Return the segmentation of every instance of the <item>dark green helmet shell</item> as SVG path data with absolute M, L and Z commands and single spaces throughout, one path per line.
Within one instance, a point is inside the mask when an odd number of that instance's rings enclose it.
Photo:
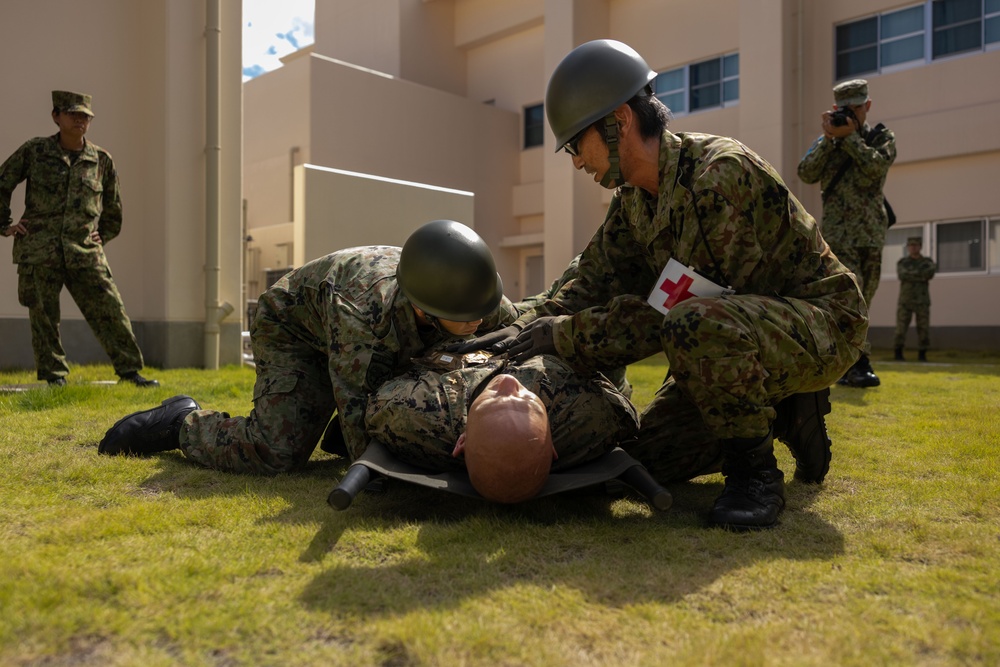
M 413 232 L 403 245 L 396 273 L 397 281 L 401 290 L 413 305 L 436 318 L 459 322 L 467 322 L 481 319 L 495 310 L 501 302 L 503 295 L 502 282 L 496 268 L 493 256 L 485 242 L 475 231 L 461 223 L 449 220 L 436 220 L 425 224 Z
M 584 43 L 572 50 L 557 66 L 548 83 L 544 105 L 549 124 L 556 138 L 556 151 L 578 133 L 607 115 L 637 94 L 657 76 L 635 50 L 620 41 L 602 39 Z

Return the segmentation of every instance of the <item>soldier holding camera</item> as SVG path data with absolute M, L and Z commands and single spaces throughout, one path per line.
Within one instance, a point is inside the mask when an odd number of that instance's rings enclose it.
M 855 274 L 866 303 L 870 304 L 880 280 L 882 251 L 891 214 L 882 192 L 887 173 L 896 157 L 894 134 L 880 123 L 873 128 L 866 121 L 872 102 L 868 95 L 868 83 L 861 78 L 839 84 L 833 88 L 835 106 L 822 114 L 822 134 L 813 144 L 798 165 L 798 175 L 804 183 L 820 183 L 822 188 L 823 210 L 821 229 L 824 238 L 839 259 Z M 881 384 L 869 361 L 870 342 L 866 341 L 864 353 L 837 383 L 855 387 L 872 387 Z

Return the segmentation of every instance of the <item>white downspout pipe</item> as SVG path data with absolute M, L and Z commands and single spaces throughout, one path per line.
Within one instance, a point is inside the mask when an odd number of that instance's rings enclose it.
M 233 311 L 234 307 L 228 303 L 220 303 L 221 239 L 221 110 L 221 0 L 207 0 L 206 35 L 206 95 L 207 101 L 206 120 L 206 225 L 205 267 L 206 309 L 204 332 L 204 369 L 218 370 L 219 362 L 221 321 Z

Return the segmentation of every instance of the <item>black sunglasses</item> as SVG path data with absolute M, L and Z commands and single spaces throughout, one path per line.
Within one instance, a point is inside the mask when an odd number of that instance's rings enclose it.
M 571 156 L 578 156 L 579 152 L 578 145 L 583 135 L 590 126 L 586 128 L 575 135 L 561 147 Z

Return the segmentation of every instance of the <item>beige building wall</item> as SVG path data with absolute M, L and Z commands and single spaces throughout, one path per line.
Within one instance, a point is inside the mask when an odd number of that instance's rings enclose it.
M 443 219 L 464 221 L 471 227 L 475 228 L 474 197 L 472 192 L 428 186 L 424 184 L 385 178 L 304 164 L 296 169 L 296 210 L 294 244 L 294 265 L 299 266 L 312 259 L 341 249 L 369 245 L 402 246 L 413 231 L 428 221 Z
M 890 0 L 821 3 L 795 0 L 533 0 L 317 0 L 316 41 L 308 55 L 247 84 L 247 127 L 270 127 L 270 136 L 247 132 L 246 189 L 250 224 L 278 224 L 292 205 L 288 188 L 289 148 L 298 142 L 312 164 L 474 192 L 475 224 L 497 254 L 509 296 L 517 299 L 547 286 L 586 244 L 602 221 L 611 195 L 555 151 L 547 126 L 544 145 L 524 148 L 524 108 L 542 103 L 548 76 L 569 49 L 589 39 L 612 38 L 630 43 L 658 72 L 738 52 L 740 100 L 725 107 L 677 115 L 670 128 L 677 132 L 705 132 L 737 137 L 774 164 L 809 210 L 822 217 L 818 188 L 797 181 L 797 162 L 818 134 L 820 113 L 831 105 L 835 25 L 900 8 Z M 900 219 L 886 247 L 883 283 L 871 308 L 873 342 L 886 346 L 891 335 L 898 287 L 893 271 L 906 235 L 919 228 L 932 240 L 935 222 L 1000 216 L 1000 199 L 989 183 L 1000 170 L 1000 50 L 988 50 L 868 76 L 873 100 L 871 120 L 885 122 L 896 134 L 900 155 L 890 173 L 886 191 Z M 987 271 L 940 275 L 932 282 L 934 341 L 941 345 L 993 345 L 1000 334 L 1000 290 L 994 288 L 1000 269 L 995 237 Z M 279 110 L 291 100 L 301 100 L 300 111 Z M 259 155 L 253 137 L 270 143 Z M 287 127 L 273 121 L 282 114 Z
M 96 115 L 87 138 L 112 153 L 120 175 L 124 213 L 123 233 L 106 247 L 109 260 L 148 366 L 200 366 L 205 362 L 206 266 L 206 0 L 95 0 L 85 3 L 46 1 L 5 3 L 0 31 L 0 57 L 5 63 L 3 110 L 4 123 L 0 127 L 0 159 L 6 159 L 24 140 L 57 132 L 51 118 L 51 89 L 67 89 L 92 93 Z M 219 261 L 220 300 L 237 306 L 241 299 L 240 199 L 241 175 L 241 5 L 239 0 L 219 0 L 222 84 L 219 97 L 223 119 L 218 151 L 220 155 L 222 242 Z M 17 303 L 15 265 L 0 261 L 0 281 L 8 288 L 0 292 L 0 366 L 34 367 L 26 309 Z M 108 361 L 67 293 L 62 298 L 62 338 L 71 363 Z M 223 319 L 219 355 L 223 364 L 240 362 L 239 321 Z M 23 184 L 15 191 L 12 202 L 15 220 L 23 211 Z M 0 239 L 0 251 L 10 257 L 11 239 Z

